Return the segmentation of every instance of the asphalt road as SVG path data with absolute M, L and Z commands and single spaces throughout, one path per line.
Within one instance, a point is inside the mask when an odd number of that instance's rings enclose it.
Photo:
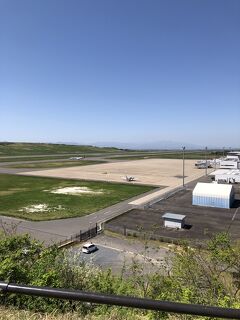
M 16 174 L 25 172 L 29 172 L 29 168 L 10 168 L 2 166 L 1 168 L 0 166 L 0 173 L 5 174 Z M 31 169 L 31 171 L 38 170 L 40 169 Z
M 39 160 L 32 160 L 16 161 L 3 162 L 0 158 L 0 166 L 11 166 L 21 164 L 39 163 L 58 162 L 64 162 L 69 161 L 73 161 L 75 160 L 70 160 L 70 158 L 67 158 L 67 160 L 65 156 L 65 158 L 51 159 L 45 160 L 47 159 Z M 75 161 L 77 161 L 76 159 Z
M 12 168 L 9 166 L 35 163 L 42 163 L 57 162 L 61 162 L 74 161 L 69 159 L 71 158 L 65 159 L 60 159 L 40 160 L 36 160 L 35 161 L 33 156 L 30 156 L 33 160 L 23 161 L 5 162 L 3 161 L 4 159 L 0 157 L 0 173 L 7 174 L 15 174 L 27 172 L 32 171 L 39 171 L 40 168 Z M 90 156 L 80 160 L 98 161 L 109 162 L 121 162 L 126 160 L 116 160 L 108 159 L 107 157 L 103 156 L 98 157 L 96 156 Z M 51 168 L 41 168 L 41 170 L 49 170 L 53 168 Z M 77 165 L 77 159 L 76 161 L 76 167 Z M 19 158 L 20 160 L 20 155 Z
M 50 159 L 44 160 L 46 159 L 40 160 L 31 160 L 17 161 L 5 162 L 0 159 L 0 167 L 11 166 L 23 164 L 40 163 L 49 163 L 54 162 L 52 163 L 59 162 L 64 162 L 75 161 L 77 166 L 77 164 L 78 160 L 71 160 L 71 156 L 70 158 L 68 157 L 69 158 L 64 157 L 66 158 Z M 124 160 L 114 160 L 106 158 L 102 156 L 103 157 L 86 157 L 82 159 L 79 160 L 83 161 L 87 161 L 85 160 L 94 161 L 113 162 L 121 162 Z M 32 168 L 28 169 L 28 170 L 32 171 Z M 52 168 L 48 168 L 46 169 L 50 169 Z M 40 169 L 38 168 L 37 168 L 38 170 Z M 72 166 L 74 166 L 73 164 Z
M 7 156 L 9 155 L 0 156 L 0 161 L 1 161 L 7 158 L 20 158 L 18 159 L 29 157 L 29 158 L 42 157 L 49 157 L 53 156 L 60 157 L 62 156 L 63 157 L 84 155 L 84 152 L 80 152 L 76 153 L 67 153 L 49 154 L 45 154 L 25 155 L 17 155 Z M 91 153 L 91 156 L 103 156 L 107 155 L 111 156 L 112 155 L 116 156 L 119 154 L 117 153 L 109 153 L 111 154 L 105 153 Z M 89 153 L 87 152 L 85 153 L 89 155 Z M 128 155 L 127 153 L 126 155 Z
M 161 248 L 155 244 L 149 244 L 147 249 L 145 248 L 143 243 L 135 239 L 130 241 L 113 237 L 101 235 L 91 240 L 97 246 L 98 250 L 90 254 L 85 254 L 81 252 L 82 244 L 75 246 L 69 250 L 70 258 L 74 257 L 75 261 L 83 262 L 95 265 L 105 270 L 110 268 L 114 274 L 118 274 L 122 272 L 124 267 L 124 274 L 128 276 L 132 274 L 133 271 L 132 266 L 136 263 L 143 268 L 143 272 L 146 273 L 155 271 L 159 271 L 163 272 L 166 271 L 166 266 L 169 267 L 171 266 L 166 264 L 167 258 L 174 255 L 166 248 Z
M 98 250 L 90 254 L 85 254 L 81 252 L 81 248 L 70 250 L 74 253 L 74 257 L 79 256 L 79 262 L 83 262 L 97 266 L 105 270 L 107 269 L 111 269 L 113 273 L 117 274 L 117 273 L 121 272 L 122 269 L 125 263 L 125 254 L 122 252 L 118 250 L 112 248 L 108 248 L 100 245 L 98 245 Z M 128 259 L 129 261 L 129 256 Z

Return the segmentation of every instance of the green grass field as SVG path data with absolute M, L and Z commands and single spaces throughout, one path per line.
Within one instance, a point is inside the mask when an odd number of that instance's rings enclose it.
M 33 177 L 0 174 L 0 215 L 12 216 L 36 221 L 83 216 L 114 204 L 153 189 L 153 187 L 132 185 L 101 182 L 83 181 Z M 50 193 L 58 188 L 75 187 L 82 188 L 92 193 L 84 193 L 76 195 Z M 45 209 L 35 212 L 39 206 Z
M 13 168 L 24 168 L 35 169 L 40 168 L 38 169 L 43 169 L 50 168 L 48 169 L 55 168 L 65 167 L 80 166 L 85 166 L 89 165 L 105 163 L 104 161 L 99 161 L 83 160 L 80 160 L 76 161 L 62 161 L 50 162 L 46 162 L 26 163 L 18 164 L 8 165 L 4 167 Z
M 60 155 L 52 156 L 48 155 L 50 156 L 30 156 L 26 157 L 20 156 L 4 157 L 0 156 L 0 162 L 14 162 L 27 161 L 31 161 L 48 160 L 66 160 L 70 158 L 72 156 Z
M 108 157 L 109 159 L 124 160 L 132 160 L 153 159 L 182 159 L 183 155 L 182 151 L 176 152 L 177 151 L 173 152 L 161 152 L 153 154 L 149 153 L 146 153 L 142 155 L 130 155 L 124 156 Z M 191 159 L 196 160 L 205 159 L 205 152 L 197 151 L 193 152 L 185 152 L 185 159 Z M 207 154 L 206 155 L 208 159 L 212 159 L 217 158 L 222 156 L 222 152 L 207 152 Z
M 103 148 L 92 146 L 85 146 L 61 144 L 36 143 L 18 143 L 0 142 L 0 156 L 4 156 L 31 155 L 60 154 L 60 153 L 64 154 L 64 153 L 68 154 L 79 153 L 109 153 L 113 152 L 116 153 L 121 153 L 121 150 L 114 148 Z

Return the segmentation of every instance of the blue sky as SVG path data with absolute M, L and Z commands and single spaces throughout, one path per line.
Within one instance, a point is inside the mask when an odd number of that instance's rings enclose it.
M 1 119 L 0 140 L 17 141 L 37 141 L 93 143 L 98 141 L 147 142 L 166 140 L 179 141 L 201 145 L 240 146 L 240 0 L 38 0 L 0 0 L 0 113 Z

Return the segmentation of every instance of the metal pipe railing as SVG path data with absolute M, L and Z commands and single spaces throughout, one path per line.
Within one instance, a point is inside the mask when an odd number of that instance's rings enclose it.
M 126 296 L 106 295 L 108 294 L 86 292 L 66 289 L 59 289 L 47 287 L 41 287 L 21 285 L 3 282 L 0 282 L 0 289 L 3 294 L 13 293 L 61 299 L 74 300 L 98 304 L 114 305 L 119 306 L 134 308 L 167 312 L 171 313 L 186 314 L 200 316 L 216 317 L 230 319 L 240 319 L 240 310 L 238 309 L 227 308 L 207 306 L 172 302 L 148 299 Z

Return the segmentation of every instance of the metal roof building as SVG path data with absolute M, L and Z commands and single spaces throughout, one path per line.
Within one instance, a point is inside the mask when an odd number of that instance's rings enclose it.
M 221 160 L 220 163 L 220 169 L 240 169 L 240 161 L 238 157 L 239 156 L 231 156 L 233 157 L 228 156 L 227 157 Z
M 185 215 L 176 214 L 172 213 L 165 213 L 162 217 L 164 220 L 164 225 L 165 227 L 174 228 L 178 228 L 180 229 L 184 227 L 185 223 Z
M 234 193 L 233 186 L 231 185 L 222 184 L 210 183 L 197 183 L 193 191 L 192 204 L 194 205 L 205 206 L 223 208 L 230 208 L 232 204 L 234 201 Z
M 210 175 L 215 177 L 215 181 L 219 182 L 234 183 L 240 183 L 240 170 L 236 169 L 224 170 L 225 169 L 220 169 L 211 173 Z

